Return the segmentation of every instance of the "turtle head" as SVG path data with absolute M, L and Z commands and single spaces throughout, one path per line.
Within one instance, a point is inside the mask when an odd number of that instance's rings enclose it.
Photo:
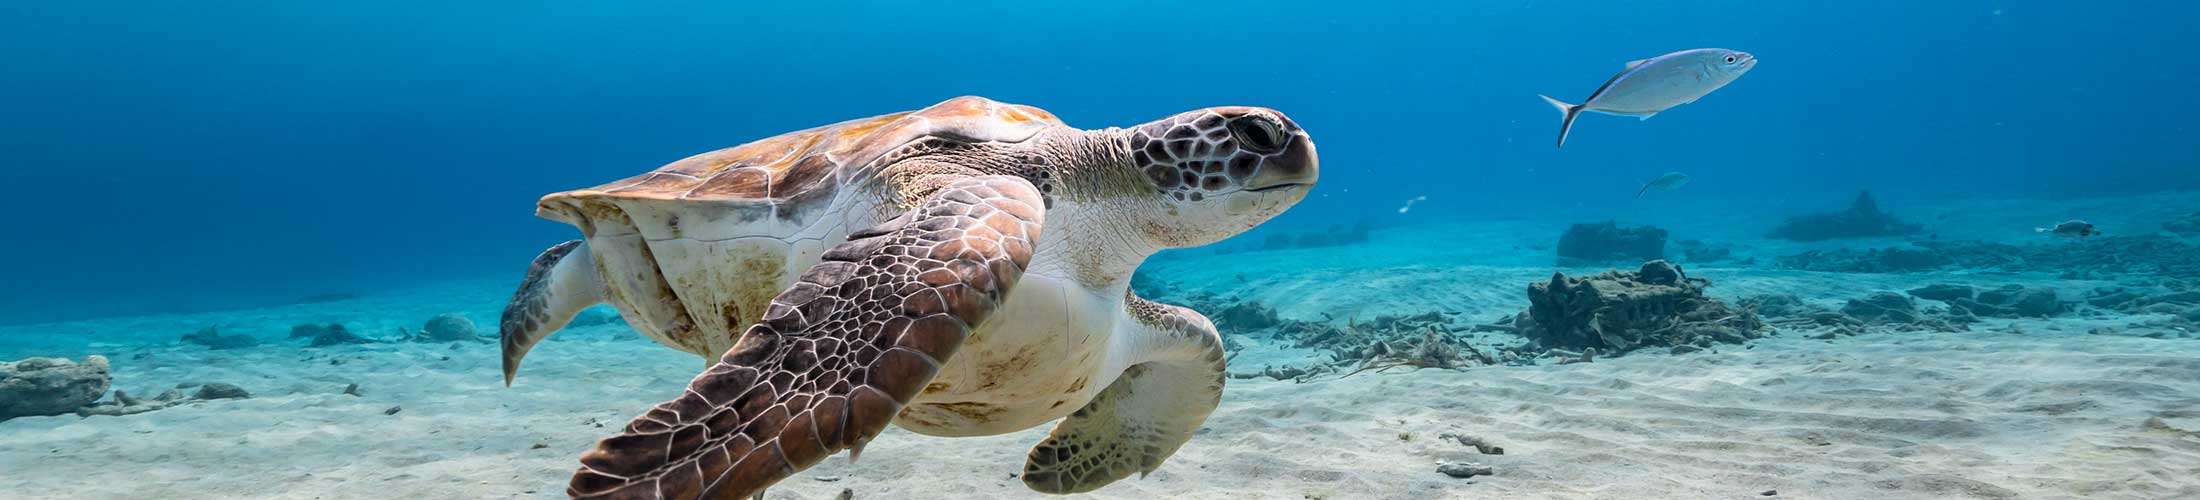
M 1127 129 L 1130 163 L 1152 187 L 1161 209 L 1146 226 L 1150 237 L 1167 248 L 1204 245 L 1239 234 L 1274 217 L 1304 198 L 1318 178 L 1318 160 L 1313 142 L 1303 129 L 1279 112 L 1263 107 L 1212 107 L 1183 113 Z

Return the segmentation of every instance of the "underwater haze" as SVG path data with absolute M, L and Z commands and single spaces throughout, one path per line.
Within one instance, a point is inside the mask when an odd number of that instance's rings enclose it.
M 1899 198 L 2126 193 L 2195 186 L 2199 151 L 2185 122 L 2200 103 L 2184 86 L 2200 73 L 2181 21 L 2200 19 L 2200 8 L 2174 2 L 1905 2 L 1822 4 L 1691 2 L 1397 2 L 1338 8 L 1323 2 L 1114 3 L 1036 7 L 1017 2 L 965 3 L 935 9 L 891 2 L 735 6 L 711 2 L 609 6 L 492 3 L 24 4 L 0 20 L 0 51 L 14 76 L 0 81 L 8 186 L 41 186 L 6 197 L 9 262 L 5 323 L 257 305 L 321 294 L 386 290 L 453 277 L 499 275 L 569 229 L 530 217 L 537 196 L 619 179 L 683 157 L 792 130 L 975 95 L 1043 107 L 1079 127 L 1129 126 L 1192 107 L 1241 103 L 1281 109 L 1319 135 L 1328 175 L 1316 197 L 1280 223 L 1349 220 L 1427 194 L 1429 217 L 1519 216 L 1555 206 L 1615 202 L 1629 185 L 1671 169 L 1698 177 L 1690 198 L 1837 202 L 1861 187 Z M 1582 98 L 1627 61 L 1702 45 L 1757 53 L 1763 66 L 1731 87 L 1644 125 L 1602 115 L 1583 118 L 1568 149 L 1552 150 L 1558 119 L 1535 95 Z
M 1210 106 L 1259 106 L 1289 116 L 1278 138 L 1318 142 L 1320 180 L 1286 212 L 1230 239 L 1144 256 L 1131 292 L 1210 317 L 1227 360 L 1220 403 L 1173 452 L 1103 459 L 1054 479 L 1034 451 L 1052 424 L 977 433 L 923 420 L 921 400 L 854 460 L 792 465 L 766 498 L 1028 498 L 1087 483 L 1092 498 L 2200 498 L 2200 168 L 2197 3 L 2162 1 L 1417 1 L 986 2 L 20 2 L 0 9 L 0 235 L 0 468 L 0 489 L 33 498 L 535 498 L 563 496 L 582 455 L 656 404 L 698 392 L 684 388 L 733 340 L 687 349 L 626 290 L 528 266 L 537 255 L 584 232 L 534 212 L 545 194 L 606 185 L 688 157 L 794 131 L 974 97 L 1039 108 L 1077 129 L 1128 128 Z M 1641 60 L 1698 47 L 1747 52 L 1757 63 L 1729 84 L 1645 119 L 1584 111 L 1559 149 L 1562 114 L 1537 96 L 1583 104 Z M 607 291 L 561 333 L 561 286 Z M 786 376 L 822 376 L 835 357 L 795 358 Z M 1017 358 L 1025 367 L 1067 365 L 1071 349 Z M 676 260 L 663 255 L 623 255 L 594 240 L 583 257 Z M 1067 408 L 1085 404 L 1127 368 L 1114 367 Z M 1086 316 L 1073 305 L 1000 321 Z M 1050 213 L 1047 235 L 1089 231 Z M 498 378 L 533 346 L 513 386 Z M 1124 415 L 1181 406 L 1128 402 Z M 1075 384 L 1035 375 L 1031 387 Z M 968 340 L 965 359 L 993 348 Z

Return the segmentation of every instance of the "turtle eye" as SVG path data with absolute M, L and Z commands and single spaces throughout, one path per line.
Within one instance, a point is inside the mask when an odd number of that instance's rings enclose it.
M 1282 150 L 1287 139 L 1282 132 L 1282 127 L 1272 119 L 1262 116 L 1255 115 L 1241 118 L 1230 123 L 1229 128 L 1243 149 L 1258 153 L 1274 153 Z

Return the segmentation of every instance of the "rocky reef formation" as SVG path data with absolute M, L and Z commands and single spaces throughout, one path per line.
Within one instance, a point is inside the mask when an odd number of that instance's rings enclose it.
M 1953 263 L 1950 259 L 1933 249 L 1906 246 L 1861 250 L 1849 249 L 1815 250 L 1782 257 L 1778 261 L 1778 266 L 1785 268 L 1811 271 L 1865 273 L 1901 273 L 1924 272 L 1943 268 Z
M 1649 226 L 1623 227 L 1612 221 L 1598 223 L 1576 223 L 1563 233 L 1556 247 L 1556 252 L 1562 265 L 1568 265 L 1622 261 L 1634 262 L 1663 259 L 1667 235 L 1665 230 Z
M 1792 217 L 1768 233 L 1768 237 L 1798 241 L 1820 241 L 1836 239 L 1899 236 L 1915 233 L 1923 230 L 1921 225 L 1903 222 L 1889 213 L 1881 211 L 1868 191 L 1863 191 L 1854 199 L 1848 209 L 1838 212 L 1805 215 Z
M 1713 244 L 1698 240 L 1680 240 L 1676 244 L 1681 250 L 1683 260 L 1688 263 L 1708 263 L 1728 260 L 1732 258 L 1732 249 L 1726 246 Z
M 1763 336 L 1766 328 L 1754 311 L 1733 308 L 1703 293 L 1710 281 L 1686 276 L 1682 269 L 1664 261 L 1649 261 L 1635 271 L 1609 271 L 1589 277 L 1569 277 L 1559 272 L 1551 280 L 1532 283 L 1528 286 L 1529 309 L 1515 317 L 1511 328 L 1540 347 L 1617 354 L 1645 347 L 1708 346 L 1714 343 L 1740 343 Z
M 1882 291 L 1847 300 L 1837 309 L 1810 303 L 1790 294 L 1759 295 L 1738 300 L 1741 307 L 1758 313 L 1767 323 L 1787 332 L 1798 333 L 1813 339 L 1830 339 L 1875 331 L 1912 332 L 1956 332 L 1969 330 L 1968 325 L 1977 321 L 1977 317 L 1957 308 L 1923 308 L 1912 297 L 1899 293 Z
M 288 337 L 293 339 L 304 338 L 310 339 L 309 347 L 323 347 L 339 345 L 370 343 L 374 340 L 351 333 L 344 325 L 339 323 L 317 324 L 308 323 L 293 326 Z
M 2094 307 L 2134 314 L 2166 314 L 2175 316 L 2200 315 L 2200 283 L 2170 281 L 2159 287 L 2116 286 L 2099 287 L 2088 292 L 2083 302 Z
M 1899 293 L 1882 291 L 1869 294 L 1864 297 L 1848 300 L 1841 309 L 1841 313 L 1866 326 L 1880 326 L 1899 331 L 1931 331 L 1946 332 L 1967 331 L 1969 323 L 1976 322 L 1976 318 L 1967 311 L 1955 308 L 1931 311 L 1920 308 L 1913 297 Z
M 2164 222 L 2163 229 L 2168 232 L 2181 236 L 2200 236 L 2200 212 L 2195 212 L 2179 218 Z
M 0 421 L 25 416 L 46 416 L 67 414 L 99 399 L 106 393 L 112 382 L 108 359 L 93 354 L 80 363 L 60 358 L 30 358 L 13 362 L 0 362 Z
M 1874 249 L 1817 250 L 1781 257 L 1777 263 L 1784 268 L 1815 271 L 1873 273 L 1907 273 L 1954 269 L 2052 273 L 2066 279 L 2093 279 L 2117 275 L 2141 275 L 2180 278 L 2200 278 L 2200 246 L 2157 235 L 2097 238 L 2088 241 L 2019 245 L 1973 241 L 1916 241 L 1904 246 Z
M 2055 290 L 2042 287 L 2028 287 L 2012 284 L 1997 289 L 1981 291 L 1975 298 L 1957 298 L 1946 300 L 1953 307 L 1959 307 L 1969 312 L 1980 316 L 2013 318 L 2018 317 L 2049 317 L 2071 310 L 2070 306 L 2060 300 Z

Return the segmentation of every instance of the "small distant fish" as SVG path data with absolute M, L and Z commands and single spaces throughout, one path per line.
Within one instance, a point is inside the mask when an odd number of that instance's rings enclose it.
M 2051 228 L 2043 227 L 2035 227 L 2035 232 L 2046 233 L 2051 233 L 2056 236 L 2065 238 L 2078 239 L 2100 235 L 2101 233 L 2095 229 L 2093 224 L 2080 220 L 2070 220 L 2058 224 Z
M 1649 190 L 1654 189 L 1662 191 L 1669 191 L 1684 186 L 1691 178 L 1680 172 L 1668 172 L 1645 183 L 1638 193 L 1638 198 Z
M 1427 197 L 1424 195 L 1420 196 L 1417 196 L 1406 201 L 1405 205 L 1398 209 L 1398 213 L 1407 213 L 1412 205 L 1416 202 L 1421 201 L 1425 201 Z
M 1731 82 L 1754 67 L 1757 61 L 1750 53 L 1716 48 L 1701 48 L 1681 51 L 1628 63 L 1623 71 L 1611 78 L 1580 105 L 1571 104 L 1546 96 L 1540 96 L 1563 113 L 1562 127 L 1557 144 L 1562 147 L 1573 123 L 1579 114 L 1584 111 L 1635 117 L 1645 120 L 1666 109 L 1692 102 Z

